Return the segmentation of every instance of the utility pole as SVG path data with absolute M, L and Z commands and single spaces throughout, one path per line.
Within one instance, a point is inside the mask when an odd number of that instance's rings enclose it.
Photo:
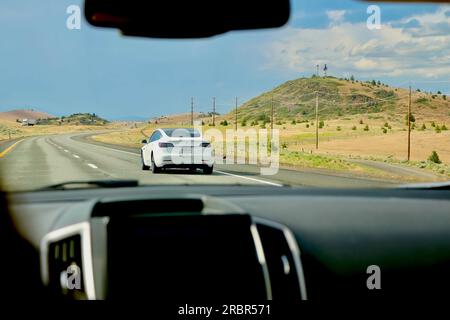
M 273 137 L 274 120 L 274 101 L 273 96 L 272 94 L 271 101 L 271 142 Z
M 191 124 L 193 127 L 194 123 L 194 99 L 192 96 L 191 101 Z
M 407 116 L 408 134 L 408 151 L 407 160 L 410 161 L 411 145 L 411 106 L 411 84 L 409 87 L 409 95 L 408 112 Z
M 238 97 L 236 97 L 235 100 L 235 130 L 237 130 L 238 126 Z
M 11 139 L 11 132 L 12 131 L 8 130 L 9 138 L 10 141 Z
M 318 64 L 316 65 L 317 71 L 316 73 L 318 77 L 320 76 L 320 72 L 319 71 L 320 65 Z
M 316 131 L 316 150 L 318 149 L 319 143 L 319 114 L 318 116 L 319 110 L 319 98 L 318 91 L 316 91 L 316 104 L 315 109 L 316 123 L 315 127 Z
M 215 126 L 215 121 L 216 105 L 216 99 L 217 98 L 213 97 L 213 112 L 212 117 L 213 115 L 213 121 L 212 125 Z

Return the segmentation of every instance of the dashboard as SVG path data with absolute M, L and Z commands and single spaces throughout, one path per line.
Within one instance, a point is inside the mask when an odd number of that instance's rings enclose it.
M 211 301 L 238 299 L 292 301 L 333 299 L 396 298 L 400 297 L 427 298 L 435 296 L 450 283 L 450 192 L 445 190 L 385 189 L 361 189 L 355 190 L 244 186 L 143 186 L 131 188 L 50 191 L 10 194 L 8 198 L 9 210 L 17 231 L 38 252 L 40 279 L 52 296 L 67 299 L 160 299 L 187 298 Z

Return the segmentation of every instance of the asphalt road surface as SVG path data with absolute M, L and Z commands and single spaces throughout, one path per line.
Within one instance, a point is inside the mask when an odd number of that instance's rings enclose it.
M 3 188 L 7 190 L 30 190 L 69 181 L 116 179 L 137 179 L 142 184 L 250 184 L 280 186 L 284 184 L 305 186 L 358 188 L 363 187 L 376 187 L 387 186 L 392 184 L 386 181 L 331 174 L 318 171 L 301 171 L 282 169 L 275 176 L 261 176 L 258 166 L 246 165 L 215 165 L 215 172 L 211 175 L 203 175 L 200 170 L 196 173 L 189 173 L 183 170 L 174 170 L 157 174 L 141 170 L 140 150 L 131 148 L 103 144 L 91 141 L 88 135 L 78 133 L 61 135 L 32 137 L 21 140 L 8 141 L 0 144 L 0 171 Z

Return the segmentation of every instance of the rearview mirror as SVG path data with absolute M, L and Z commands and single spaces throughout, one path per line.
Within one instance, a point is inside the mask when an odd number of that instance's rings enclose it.
M 140 142 L 143 144 L 147 144 L 147 140 L 145 139 Z
M 198 0 L 194 1 L 182 0 L 161 1 L 153 0 L 85 0 L 85 15 L 88 22 L 95 26 L 119 29 L 125 35 L 161 38 L 197 38 L 208 37 L 234 30 L 244 30 L 280 27 L 287 23 L 290 13 L 290 0 Z

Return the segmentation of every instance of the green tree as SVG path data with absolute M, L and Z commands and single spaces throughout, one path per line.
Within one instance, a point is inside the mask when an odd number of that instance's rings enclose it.
M 431 155 L 428 158 L 429 161 L 435 163 L 439 164 L 442 163 L 439 157 L 439 156 L 436 151 L 432 151 Z

